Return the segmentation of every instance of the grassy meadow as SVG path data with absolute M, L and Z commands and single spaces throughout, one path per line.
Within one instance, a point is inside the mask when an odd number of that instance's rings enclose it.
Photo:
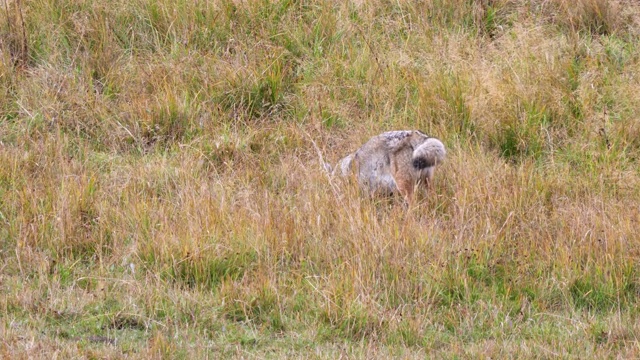
M 184 359 L 217 358 L 640 358 L 640 6 L 633 1 L 579 0 L 271 1 L 247 0 L 4 0 L 0 5 L 0 358 L 173 358 Z M 408 211 L 400 200 L 363 197 L 353 182 L 334 179 L 322 171 L 321 158 L 332 164 L 377 133 L 397 129 L 419 129 L 444 141 L 449 158 L 437 171 L 434 188 Z

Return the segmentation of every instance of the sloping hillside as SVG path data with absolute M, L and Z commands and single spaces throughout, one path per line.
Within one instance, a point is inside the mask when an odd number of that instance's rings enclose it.
M 640 358 L 638 310 L 640 290 L 640 6 L 634 1 L 576 0 L 519 0 L 333 1 L 5 0 L 0 7 L 0 357 L 5 358 L 506 358 Z M 353 184 L 326 176 L 319 158 L 334 163 L 377 133 L 395 129 L 419 129 L 442 140 L 447 147 L 448 161 L 437 170 L 433 189 L 408 211 L 399 199 L 367 198 Z

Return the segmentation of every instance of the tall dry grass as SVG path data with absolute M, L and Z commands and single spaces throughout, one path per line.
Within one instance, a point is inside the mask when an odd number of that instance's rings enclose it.
M 638 106 L 637 7 L 631 3 L 583 0 L 574 7 L 563 1 L 310 2 L 156 1 L 105 2 L 101 1 L 7 2 L 0 22 L 2 61 L 0 68 L 0 288 L 2 357 L 301 357 L 571 357 L 637 357 L 638 237 Z M 315 147 L 332 163 L 376 133 L 398 128 L 418 128 L 444 140 L 450 157 L 436 174 L 435 185 L 416 208 L 406 211 L 399 201 L 363 197 L 354 185 L 324 175 Z M 21 35 L 15 21 L 16 10 L 24 17 L 27 61 L 15 50 Z

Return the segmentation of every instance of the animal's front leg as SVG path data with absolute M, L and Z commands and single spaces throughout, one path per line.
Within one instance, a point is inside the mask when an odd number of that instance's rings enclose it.
M 405 176 L 398 174 L 400 176 L 396 176 L 395 179 L 398 189 L 398 190 L 403 197 L 405 201 L 409 208 L 411 208 L 413 204 L 414 200 L 414 181 L 411 177 Z

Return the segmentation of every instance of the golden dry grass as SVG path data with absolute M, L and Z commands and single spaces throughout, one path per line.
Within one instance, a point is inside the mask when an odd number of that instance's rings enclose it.
M 0 13 L 0 333 L 0 356 L 10 358 L 339 358 L 505 358 L 638 358 L 639 225 L 639 59 L 640 9 L 632 2 L 595 0 L 551 1 L 302 2 L 286 1 L 37 1 L 6 1 Z M 448 161 L 437 172 L 433 191 L 416 207 L 406 212 L 400 201 L 364 198 L 352 183 L 329 178 L 322 170 L 314 142 L 327 161 L 334 162 L 372 136 L 385 130 L 417 128 L 442 139 L 448 149 Z

